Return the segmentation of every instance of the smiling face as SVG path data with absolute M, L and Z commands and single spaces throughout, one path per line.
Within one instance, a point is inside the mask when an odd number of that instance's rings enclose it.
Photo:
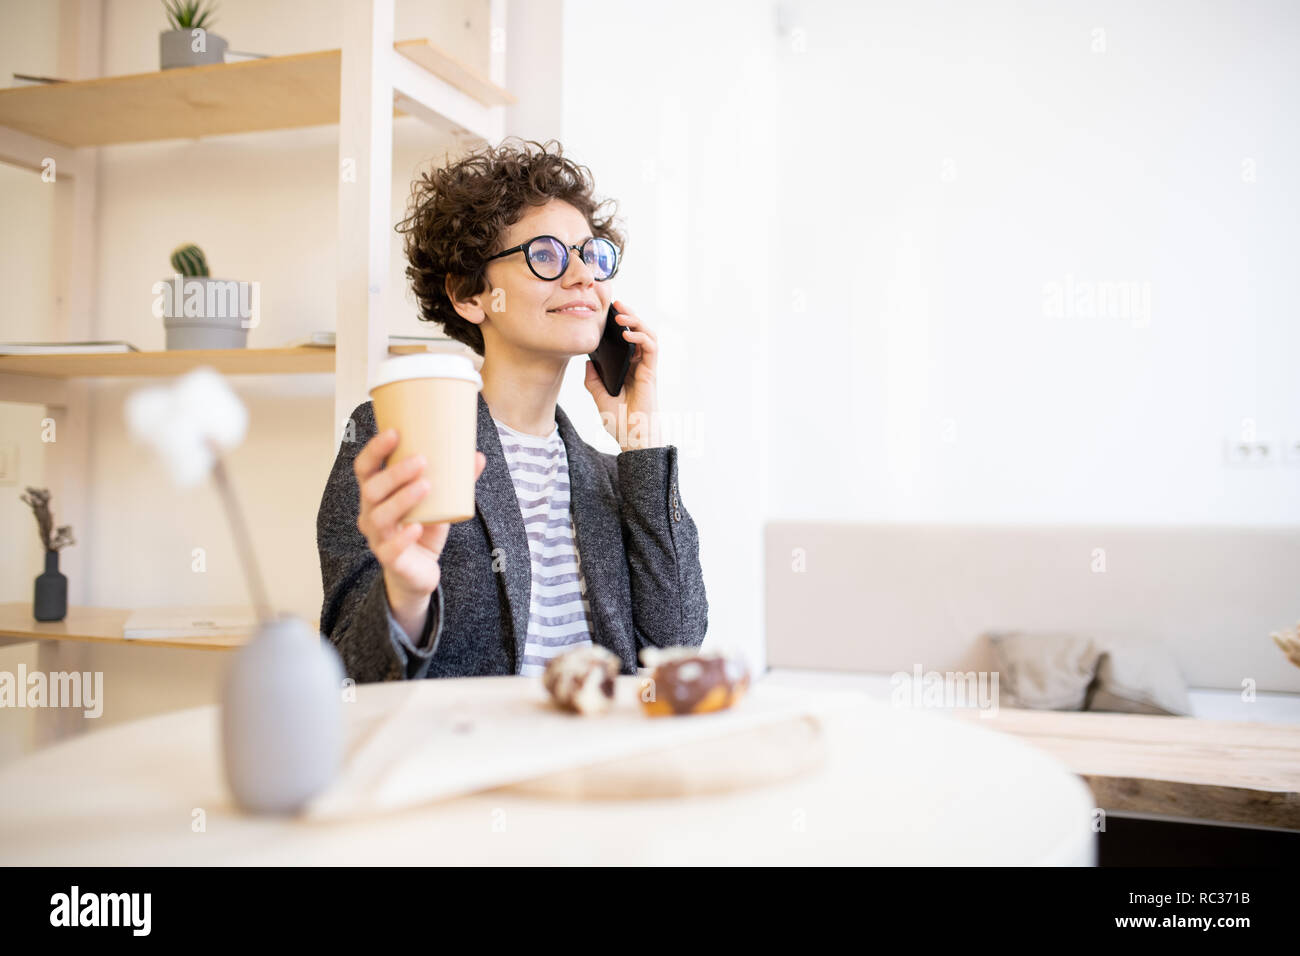
M 516 350 L 567 359 L 594 351 L 603 333 L 606 313 L 612 299 L 608 281 L 596 281 L 592 270 L 573 249 L 592 235 L 591 225 L 575 207 L 561 200 L 552 200 L 543 206 L 527 207 L 521 218 L 506 229 L 500 248 L 510 248 L 542 234 L 554 236 L 570 247 L 568 267 L 562 277 L 550 281 L 539 278 L 530 269 L 522 250 L 489 262 L 486 271 L 489 290 L 470 299 L 454 303 L 459 314 L 482 329 L 486 355 Z M 588 306 L 561 311 L 572 303 Z

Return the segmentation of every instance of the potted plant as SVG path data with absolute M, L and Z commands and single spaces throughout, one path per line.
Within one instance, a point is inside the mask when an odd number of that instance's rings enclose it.
M 49 503 L 51 495 L 48 489 L 28 487 L 26 494 L 19 497 L 32 508 L 37 521 L 39 534 L 45 551 L 45 571 L 35 579 L 34 604 L 34 616 L 37 621 L 59 621 L 65 619 L 67 608 L 67 578 L 58 569 L 58 557 L 60 549 L 74 543 L 71 526 L 61 526 L 55 530 Z
M 172 30 L 160 33 L 160 66 L 162 70 L 223 62 L 228 43 L 224 38 L 209 32 L 207 28 L 212 22 L 215 5 L 207 0 L 162 0 Z
M 171 254 L 170 261 L 175 273 L 172 279 L 154 284 L 154 314 L 164 319 L 167 349 L 225 349 L 246 347 L 248 330 L 258 323 L 260 295 L 258 283 L 211 278 L 205 256 L 200 248 L 192 244 L 178 246 Z

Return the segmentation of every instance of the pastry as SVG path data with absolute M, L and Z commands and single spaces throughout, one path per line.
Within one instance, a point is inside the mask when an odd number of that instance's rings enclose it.
M 642 654 L 643 661 L 654 668 L 649 680 L 642 685 L 641 699 L 645 712 L 652 716 L 662 716 L 707 713 L 729 708 L 741 700 L 749 685 L 748 669 L 741 659 L 719 653 L 702 651 L 695 647 L 647 649 Z
M 564 709 L 584 715 L 602 713 L 608 710 L 614 701 L 615 678 L 620 672 L 620 659 L 604 647 L 594 644 L 570 651 L 553 658 L 548 662 L 542 677 L 543 684 L 557 705 Z

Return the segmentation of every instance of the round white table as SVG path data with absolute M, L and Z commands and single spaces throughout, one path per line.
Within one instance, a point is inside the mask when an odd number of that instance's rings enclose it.
M 741 791 L 654 799 L 570 800 L 500 788 L 355 820 L 325 822 L 248 816 L 238 811 L 224 783 L 220 761 L 219 710 L 211 706 L 169 713 L 89 733 L 51 746 L 0 769 L 0 865 L 340 864 L 345 865 L 536 864 L 656 864 L 1095 865 L 1092 794 L 1083 782 L 1056 759 L 1015 738 L 934 712 L 900 709 L 864 696 L 824 721 L 827 758 L 821 768 L 795 779 Z M 371 714 L 400 699 L 402 684 L 358 685 L 354 714 Z

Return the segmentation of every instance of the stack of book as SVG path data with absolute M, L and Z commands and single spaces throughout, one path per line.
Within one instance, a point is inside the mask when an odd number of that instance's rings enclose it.
M 123 639 L 152 639 L 197 638 L 223 636 L 251 636 L 258 624 L 255 610 L 250 606 L 233 605 L 229 606 L 189 606 L 134 609 L 123 624 Z
M 133 345 L 124 341 L 110 341 L 48 342 L 16 342 L 0 343 L 0 355 L 69 354 L 91 354 L 136 352 L 140 351 Z
M 444 348 L 467 348 L 460 343 L 445 336 L 422 336 L 389 334 L 388 338 L 389 346 L 400 345 L 424 345 L 431 349 Z M 287 343 L 285 347 L 336 347 L 336 332 L 321 330 Z

